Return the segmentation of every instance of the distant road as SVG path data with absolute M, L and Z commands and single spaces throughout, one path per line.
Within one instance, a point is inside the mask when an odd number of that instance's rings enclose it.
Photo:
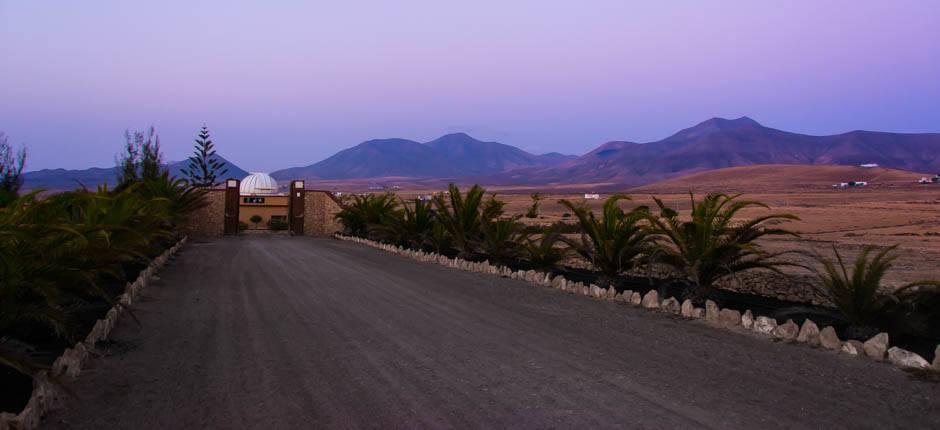
M 74 388 L 78 396 L 43 422 L 47 428 L 264 428 L 893 428 L 940 428 L 940 384 L 916 381 L 891 366 L 794 345 L 776 343 L 610 302 L 600 302 L 520 282 L 421 263 L 359 245 L 325 239 L 247 236 L 188 244 L 147 291 L 136 312 L 142 326 L 123 319 L 105 356 L 79 378 Z

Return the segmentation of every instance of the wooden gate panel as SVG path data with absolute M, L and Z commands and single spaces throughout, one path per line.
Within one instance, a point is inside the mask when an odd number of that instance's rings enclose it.
M 240 195 L 240 181 L 237 179 L 226 179 L 225 200 L 224 223 L 223 235 L 234 235 L 238 233 L 239 219 Z
M 288 211 L 289 215 L 289 230 L 291 235 L 304 235 L 305 209 L 305 200 L 304 181 L 300 180 L 291 181 L 290 188 Z

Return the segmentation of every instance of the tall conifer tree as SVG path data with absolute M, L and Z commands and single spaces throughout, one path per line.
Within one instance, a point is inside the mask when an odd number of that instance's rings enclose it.
M 187 177 L 191 185 L 202 187 L 214 187 L 222 182 L 218 179 L 227 173 L 227 169 L 224 161 L 220 161 L 216 154 L 213 143 L 210 138 L 210 133 L 206 125 L 203 125 L 195 141 L 193 156 L 189 157 L 189 163 L 188 168 L 181 170 Z

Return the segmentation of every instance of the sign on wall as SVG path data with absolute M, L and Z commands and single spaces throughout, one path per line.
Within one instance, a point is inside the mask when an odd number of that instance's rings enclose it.
M 243 203 L 250 204 L 264 204 L 265 202 L 265 198 L 263 197 L 243 197 Z

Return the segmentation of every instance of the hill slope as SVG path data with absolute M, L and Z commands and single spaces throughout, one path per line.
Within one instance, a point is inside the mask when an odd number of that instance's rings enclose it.
M 381 139 L 366 141 L 354 147 L 346 149 L 322 161 L 308 166 L 284 169 L 271 173 L 277 179 L 353 179 L 387 177 L 433 178 L 438 177 L 449 178 L 496 173 L 519 167 L 546 166 L 554 165 L 576 158 L 555 153 L 540 155 L 531 154 L 516 147 L 495 142 L 483 142 L 463 133 L 447 134 L 425 144 L 405 139 Z
M 76 170 L 58 169 L 46 169 L 24 173 L 24 189 L 36 189 L 40 188 L 52 191 L 68 190 L 84 186 L 93 188 L 101 184 L 115 185 L 116 181 L 116 174 L 114 166 L 107 168 L 93 168 Z M 220 160 L 226 163 L 225 167 L 229 170 L 224 176 L 228 178 L 243 178 L 249 173 L 232 163 L 219 156 Z M 182 177 L 181 170 L 189 165 L 187 160 L 166 164 L 171 175 Z
M 831 136 L 812 136 L 787 132 L 766 127 L 747 117 L 732 120 L 714 118 L 679 132 L 665 139 L 649 143 L 639 143 L 618 141 L 606 143 L 577 159 L 553 167 L 522 169 L 487 178 L 489 183 L 543 184 L 548 183 L 590 183 L 611 182 L 630 185 L 644 184 L 701 171 L 737 166 L 764 164 L 857 165 L 864 163 L 876 163 L 881 166 L 916 171 L 940 171 L 940 134 L 909 134 L 857 131 Z

